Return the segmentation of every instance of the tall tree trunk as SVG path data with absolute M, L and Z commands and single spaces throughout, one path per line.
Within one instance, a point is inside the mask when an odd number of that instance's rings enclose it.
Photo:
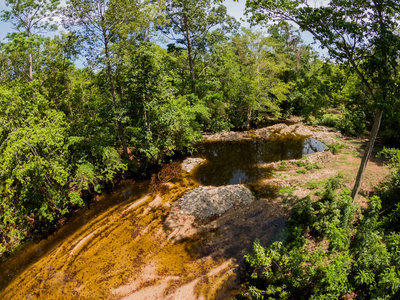
M 34 80 L 33 79 L 33 62 L 32 53 L 29 53 L 29 72 L 28 76 L 30 81 Z
M 29 81 L 32 81 L 33 79 L 33 61 L 32 52 L 32 48 L 29 44 L 29 70 L 28 77 Z M 27 31 L 28 36 L 28 40 L 30 38 L 31 34 L 29 29 L 29 27 Z
M 142 95 L 143 103 L 144 111 L 144 115 L 145 125 L 148 129 L 150 132 L 150 126 L 148 112 L 145 107 L 146 107 L 145 103 L 146 99 L 146 96 L 144 92 Z
M 112 96 L 114 107 L 117 107 L 117 100 L 114 81 L 113 76 L 112 69 L 110 61 L 110 57 L 109 53 L 108 44 L 109 43 L 105 42 L 105 52 L 107 63 L 107 67 L 110 84 L 111 88 Z M 118 112 L 115 113 L 117 121 L 116 119 L 116 121 L 118 130 L 118 134 L 122 144 L 123 148 L 123 153 L 124 157 L 128 158 L 128 153 L 127 144 L 125 138 L 123 126 L 121 121 L 120 120 L 120 116 Z
M 379 130 L 383 112 L 381 109 L 377 109 L 375 116 L 373 125 L 368 144 L 363 156 L 353 189 L 351 195 L 351 196 L 354 202 L 356 200 L 355 199 L 358 194 L 360 188 L 363 175 L 367 165 L 367 163 L 371 155 L 377 135 Z
M 190 34 L 186 17 L 184 17 L 185 35 L 187 42 L 188 58 L 190 71 L 191 75 L 192 86 L 192 90 L 195 94 L 196 90 L 196 83 L 195 81 L 196 79 L 194 67 L 193 50 L 191 41 Z

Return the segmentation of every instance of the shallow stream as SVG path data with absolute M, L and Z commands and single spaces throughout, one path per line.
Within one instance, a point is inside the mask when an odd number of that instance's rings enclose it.
M 149 182 L 139 182 L 127 181 L 119 185 L 111 195 L 103 194 L 88 208 L 82 210 L 57 232 L 40 242 L 27 244 L 15 255 L 0 265 L 0 299 L 140 299 L 141 293 L 149 293 L 149 286 L 159 286 L 162 292 L 154 295 L 154 300 L 191 283 L 197 294 L 207 295 L 206 299 L 226 299 L 227 295 L 221 292 L 220 286 L 230 287 L 226 283 L 233 280 L 226 271 L 219 281 L 204 281 L 199 279 L 214 276 L 213 270 L 231 265 L 230 261 L 239 259 L 251 246 L 256 237 L 266 244 L 284 228 L 284 218 L 273 210 L 279 210 L 274 202 L 257 202 L 252 206 L 227 215 L 213 221 L 215 225 L 213 229 L 175 243 L 169 237 L 170 231 L 164 224 L 172 203 L 177 200 L 189 189 L 193 189 L 200 185 L 221 185 L 256 182 L 271 175 L 271 169 L 261 166 L 266 163 L 282 160 L 300 158 L 304 155 L 323 150 L 325 145 L 313 139 L 278 139 L 274 140 L 256 140 L 244 142 L 211 142 L 200 145 L 195 156 L 207 159 L 207 163 L 199 167 L 192 175 L 184 174 L 168 183 L 160 195 L 149 190 Z M 263 211 L 267 204 L 269 209 Z

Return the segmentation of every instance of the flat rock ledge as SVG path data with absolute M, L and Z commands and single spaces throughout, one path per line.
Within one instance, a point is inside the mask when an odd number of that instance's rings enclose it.
M 228 210 L 235 206 L 239 206 L 248 205 L 254 201 L 254 197 L 249 189 L 242 185 L 231 185 L 227 186 L 215 187 L 210 186 L 197 188 L 186 193 L 181 199 L 178 204 L 182 212 L 180 213 L 186 213 L 201 219 L 205 219 L 214 216 L 219 216 Z
M 303 164 L 324 163 L 330 162 L 333 159 L 334 155 L 329 151 L 324 151 L 322 152 L 317 152 L 312 154 L 308 154 L 305 159 L 299 159 L 287 160 L 287 162 L 293 164 L 291 165 L 296 165 L 300 160 Z M 258 167 L 263 168 L 273 168 L 278 169 L 281 164 L 281 162 L 271 162 L 273 163 L 258 164 Z M 285 167 L 289 167 L 288 165 Z
M 256 136 L 263 137 L 268 137 L 271 135 L 280 137 L 293 136 L 313 136 L 313 134 L 307 126 L 301 123 L 297 124 L 289 125 L 289 126 L 283 123 L 280 123 L 275 125 L 259 129 L 254 132 Z
M 240 141 L 251 140 L 255 138 L 267 139 L 271 137 L 288 137 L 292 136 L 297 137 L 309 137 L 313 136 L 313 132 L 305 125 L 301 123 L 297 124 L 289 125 L 282 123 L 275 125 L 251 131 L 235 132 L 231 132 L 223 131 L 219 133 L 204 136 L 205 140 L 210 142 L 217 141 Z
M 207 159 L 199 158 L 188 158 L 183 161 L 181 166 L 183 170 L 189 173 L 195 168 L 199 165 L 203 163 Z

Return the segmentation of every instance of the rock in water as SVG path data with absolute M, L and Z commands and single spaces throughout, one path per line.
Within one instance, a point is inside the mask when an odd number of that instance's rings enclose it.
M 186 193 L 179 202 L 180 208 L 188 214 L 195 216 L 195 217 L 203 219 L 217 215 L 219 216 L 234 206 L 238 206 L 247 205 L 254 201 L 254 197 L 249 189 L 242 185 L 228 185 L 230 186 L 212 187 L 200 187 Z
M 206 160 L 202 158 L 186 158 L 182 163 L 182 169 L 187 172 L 189 173 L 195 168 Z

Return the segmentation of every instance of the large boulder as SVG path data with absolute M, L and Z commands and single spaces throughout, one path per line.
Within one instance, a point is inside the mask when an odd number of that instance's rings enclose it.
M 205 187 L 200 187 L 186 193 L 179 202 L 180 209 L 186 213 L 202 219 L 208 218 L 214 216 L 219 216 L 228 210 L 235 206 L 247 205 L 254 201 L 254 197 L 249 189 L 242 185 L 228 185 L 230 186 L 212 187 L 213 186 Z

